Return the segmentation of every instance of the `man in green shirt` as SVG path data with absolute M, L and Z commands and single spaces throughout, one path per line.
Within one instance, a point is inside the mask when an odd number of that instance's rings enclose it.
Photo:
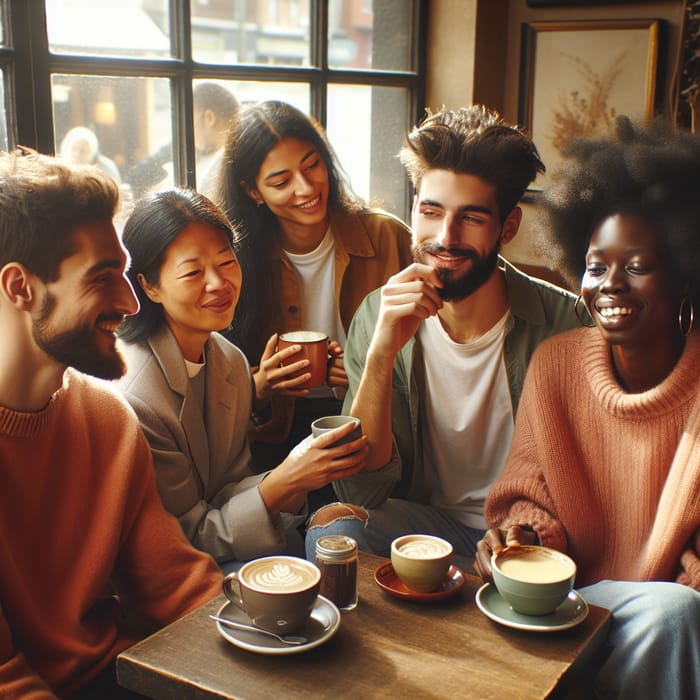
M 321 512 L 311 521 L 307 551 L 319 535 L 342 530 L 347 534 L 360 523 L 367 526 L 356 534 L 362 547 L 386 556 L 393 538 L 414 531 L 441 536 L 452 543 L 460 564 L 472 563 L 476 544 L 485 529 L 483 506 L 488 489 L 500 472 L 508 450 L 521 389 L 530 355 L 544 338 L 577 325 L 573 294 L 519 272 L 499 255 L 500 249 L 516 235 L 523 215 L 518 205 L 527 187 L 544 168 L 533 142 L 489 109 L 479 106 L 433 114 L 410 133 L 400 155 L 415 187 L 412 221 L 414 263 L 390 278 L 385 286 L 369 295 L 357 311 L 348 334 L 344 361 L 350 384 L 343 410 L 361 419 L 370 449 L 366 470 L 333 485 L 340 499 L 369 509 L 369 518 L 347 519 L 326 525 Z

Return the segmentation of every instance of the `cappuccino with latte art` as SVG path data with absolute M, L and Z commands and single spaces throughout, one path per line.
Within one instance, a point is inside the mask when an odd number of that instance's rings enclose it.
M 429 539 L 423 537 L 421 538 L 408 540 L 398 547 L 399 552 L 405 556 L 422 559 L 443 556 L 451 552 L 451 547 L 446 543 L 435 538 Z
M 238 572 L 234 572 L 225 577 L 223 584 L 223 592 L 232 603 L 243 610 L 255 625 L 279 634 L 290 634 L 303 627 L 310 615 L 319 593 L 321 578 L 320 571 L 316 565 L 308 561 L 297 557 L 280 555 L 260 558 L 246 563 Z
M 306 566 L 305 562 L 300 559 L 298 564 L 291 558 L 283 561 L 273 557 L 250 562 L 246 567 L 244 578 L 246 585 L 255 590 L 266 592 L 286 593 L 306 589 L 314 585 L 318 581 L 320 574 Z
M 443 583 L 452 561 L 453 549 L 452 545 L 445 540 L 438 537 L 424 534 L 410 534 L 395 539 L 391 546 L 391 559 L 394 570 L 401 582 L 410 590 L 422 593 L 429 593 L 437 590 Z

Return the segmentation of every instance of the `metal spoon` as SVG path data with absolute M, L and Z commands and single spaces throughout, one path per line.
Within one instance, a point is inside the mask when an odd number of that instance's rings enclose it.
M 210 618 L 226 626 L 236 629 L 255 632 L 273 637 L 286 644 L 291 645 L 299 645 L 308 643 L 308 639 L 304 636 L 292 635 L 279 635 L 275 633 L 256 626 L 241 623 L 225 618 L 213 615 L 209 615 Z

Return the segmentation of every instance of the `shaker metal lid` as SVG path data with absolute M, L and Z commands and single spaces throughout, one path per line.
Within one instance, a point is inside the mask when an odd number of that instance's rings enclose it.
M 317 553 L 330 558 L 343 558 L 355 553 L 358 548 L 357 542 L 353 538 L 342 535 L 327 535 L 319 538 L 316 544 L 316 551 Z

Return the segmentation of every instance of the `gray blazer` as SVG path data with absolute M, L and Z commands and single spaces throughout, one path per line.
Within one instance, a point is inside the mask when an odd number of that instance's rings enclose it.
M 250 468 L 250 452 L 247 438 L 252 402 L 252 382 L 248 363 L 240 350 L 217 333 L 211 333 L 206 350 L 205 417 L 191 394 L 185 361 L 169 327 L 165 326 L 144 343 L 118 343 L 127 363 L 127 374 L 115 383 L 135 411 L 152 450 L 159 492 L 166 509 L 177 517 L 186 535 L 194 546 L 209 553 L 218 561 L 246 560 L 282 551 L 285 545 L 284 527 L 280 519 L 271 520 L 257 487 L 266 474 L 253 474 Z

